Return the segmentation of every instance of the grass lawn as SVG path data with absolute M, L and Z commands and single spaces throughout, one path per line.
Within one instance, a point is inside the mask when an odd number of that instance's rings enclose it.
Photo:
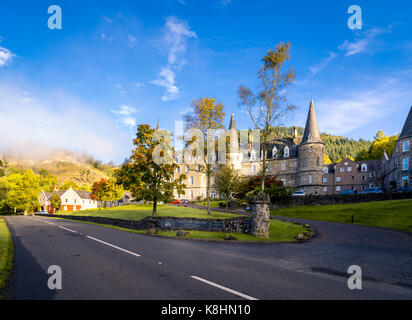
M 226 203 L 226 202 L 222 200 L 223 201 L 210 201 L 210 206 L 213 208 L 220 208 L 219 205 L 219 203 Z M 195 204 L 201 206 L 206 206 L 207 208 L 207 200 L 206 202 L 204 201 L 198 201 L 200 202 L 196 202 Z
M 152 215 L 152 205 L 133 205 L 114 208 L 88 210 L 75 212 L 64 212 L 57 214 L 64 218 L 65 215 L 94 216 L 128 220 L 139 220 Z M 280 221 L 272 220 L 270 226 L 270 239 L 266 240 L 259 240 L 250 235 L 244 234 L 233 234 L 238 240 L 249 241 L 280 241 L 285 242 L 294 240 L 295 236 L 305 231 L 303 226 L 286 223 Z M 221 212 L 212 212 L 209 216 L 205 210 L 167 205 L 160 205 L 157 212 L 158 216 L 185 217 L 212 219 L 223 219 L 239 217 L 239 215 Z M 190 238 L 215 240 L 222 239 L 226 233 L 212 232 L 190 231 Z M 171 236 L 176 236 L 176 231 L 159 231 L 158 235 Z M 139 233 L 146 233 L 146 231 L 141 231 L 129 230 L 115 227 L 113 228 Z
M 275 216 L 283 216 L 293 218 L 297 218 L 319 220 L 346 223 L 351 223 L 351 218 L 354 214 L 354 224 L 381 227 L 410 232 L 412 232 L 412 198 L 405 200 L 400 200 L 373 202 L 341 205 L 314 206 L 296 207 L 278 210 L 272 210 L 271 214 Z
M 11 236 L 4 220 L 1 216 L 0 218 L 0 292 L 4 287 L 8 278 L 12 266 L 13 250 L 13 246 Z M 1 295 L 0 298 L 1 300 Z
M 102 209 L 97 209 L 73 212 L 59 212 L 58 215 L 71 215 L 92 216 L 118 219 L 133 220 L 140 220 L 150 216 L 152 216 L 152 205 L 130 205 L 121 207 Z M 157 216 L 162 217 L 170 216 L 175 217 L 187 217 L 209 219 L 226 219 L 240 216 L 235 214 L 220 212 L 212 212 L 209 216 L 205 210 L 190 208 L 181 206 L 165 205 L 158 205 L 157 212 Z

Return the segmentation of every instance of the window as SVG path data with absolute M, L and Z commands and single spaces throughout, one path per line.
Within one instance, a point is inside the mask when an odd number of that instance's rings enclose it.
M 409 187 L 409 181 L 408 176 L 406 176 L 402 177 L 402 179 L 401 184 L 403 188 L 405 188 Z
M 340 192 L 341 191 L 341 187 L 339 186 L 337 186 L 336 189 L 337 192 Z
M 211 192 L 211 197 L 212 199 L 216 198 L 216 192 L 214 191 Z
M 336 180 L 339 184 L 341 181 L 341 177 L 337 177 Z
M 351 186 L 351 190 L 354 191 L 355 191 L 355 186 Z
M 286 186 L 286 179 L 281 179 L 281 181 L 283 184 L 283 186 Z
M 361 170 L 362 172 L 366 172 L 368 169 L 367 164 L 362 164 L 361 166 Z
M 255 150 L 252 150 L 251 153 L 251 161 L 256 161 L 256 154 Z
M 284 171 L 286 170 L 286 162 L 282 162 L 281 166 L 281 170 Z
M 271 168 L 270 165 L 267 165 L 267 170 L 265 171 L 270 172 Z
M 252 168 L 252 173 L 256 173 L 256 165 L 253 165 Z
M 404 158 L 402 161 L 402 170 L 409 170 L 409 158 Z
M 305 158 L 304 161 L 303 166 L 306 167 L 307 162 Z
M 313 151 L 313 147 L 309 147 L 311 148 L 309 150 L 311 154 Z
M 348 167 L 347 170 L 348 172 L 352 172 L 352 167 Z
M 328 167 L 324 167 L 324 171 L 323 169 L 324 174 L 328 174 Z
M 213 165 L 212 167 L 212 171 L 215 171 L 216 169 L 216 165 Z
M 309 175 L 309 184 L 312 184 L 313 182 L 313 176 L 311 175 Z
M 194 198 L 194 194 L 193 190 L 190 190 L 190 198 L 193 199 Z
M 284 150 L 284 157 L 287 158 L 289 157 L 289 148 L 287 145 Z
M 408 152 L 409 150 L 409 141 L 404 141 L 402 145 L 403 147 L 403 152 Z
M 211 185 L 215 185 L 215 177 L 212 177 L 211 180 Z
M 364 175 L 362 175 L 361 179 L 362 181 L 366 181 L 366 176 Z
M 189 184 L 192 185 L 194 184 L 194 177 L 190 177 L 189 180 Z
M 340 170 L 341 173 L 344 173 L 345 172 L 345 168 L 343 167 L 341 167 Z
M 197 169 L 199 171 L 201 171 L 201 166 L 202 165 L 198 164 Z
M 323 182 L 326 183 L 328 182 L 328 179 L 327 178 L 323 178 Z
M 315 188 L 315 195 L 319 195 L 319 189 L 317 188 Z
M 66 206 L 64 206 L 64 211 L 67 211 L 68 209 L 68 207 Z
M 352 176 L 351 179 L 352 182 L 355 182 L 355 176 Z
M 180 173 L 180 167 L 177 168 L 177 173 Z
M 190 169 L 188 165 L 186 165 L 186 172 L 189 172 L 189 168 Z
M 325 186 L 323 189 L 324 192 L 327 192 L 328 190 L 327 186 L 326 188 Z
M 68 203 L 68 199 L 66 199 L 65 202 Z
M 277 154 L 278 150 L 277 150 L 276 146 L 275 146 L 272 151 L 272 157 L 273 159 L 277 158 Z

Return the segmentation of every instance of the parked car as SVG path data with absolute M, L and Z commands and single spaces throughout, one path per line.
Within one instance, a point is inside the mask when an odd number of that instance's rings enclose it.
M 176 199 L 172 201 L 172 204 L 182 204 L 184 203 L 180 200 Z
M 383 193 L 383 189 L 380 187 L 370 187 L 372 188 L 368 188 L 363 191 L 359 192 L 359 194 L 374 194 Z
M 47 214 L 48 212 L 44 210 L 39 210 L 41 211 L 37 211 L 36 214 Z
M 297 190 L 296 192 L 292 194 L 293 197 L 304 196 L 306 196 L 306 193 L 302 190 Z
M 355 194 L 355 191 L 353 190 L 345 190 L 337 194 L 340 195 L 351 195 Z
M 398 191 L 399 193 L 412 192 L 412 187 L 405 187 L 398 189 Z
M 189 204 L 189 201 L 186 199 L 181 199 L 181 202 L 184 204 Z

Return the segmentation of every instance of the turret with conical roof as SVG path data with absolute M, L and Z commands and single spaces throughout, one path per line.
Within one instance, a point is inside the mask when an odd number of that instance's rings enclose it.
M 407 118 L 400 136 L 399 139 L 403 139 L 412 136 L 412 106 L 409 113 L 409 114 Z
M 229 127 L 229 130 L 233 130 L 232 129 L 236 130 L 235 119 L 234 113 L 232 113 L 231 119 Z
M 412 107 L 411 107 L 400 136 L 397 142 L 394 155 L 396 168 L 396 182 L 398 188 L 402 188 L 411 187 L 412 183 Z
M 311 99 L 309 109 L 304 135 L 301 143 L 298 148 L 298 166 L 297 187 L 304 190 L 308 194 L 322 194 L 323 180 L 324 150 L 324 145 L 321 139 L 317 120 L 314 105 L 313 99 Z
M 305 129 L 303 138 L 302 143 L 322 142 L 320 134 L 316 115 L 314 106 L 314 102 L 311 98 L 308 116 Z

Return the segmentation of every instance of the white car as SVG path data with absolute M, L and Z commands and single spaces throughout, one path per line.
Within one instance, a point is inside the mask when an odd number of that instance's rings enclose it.
M 47 214 L 47 211 L 43 210 L 39 211 L 37 211 L 36 214 Z

